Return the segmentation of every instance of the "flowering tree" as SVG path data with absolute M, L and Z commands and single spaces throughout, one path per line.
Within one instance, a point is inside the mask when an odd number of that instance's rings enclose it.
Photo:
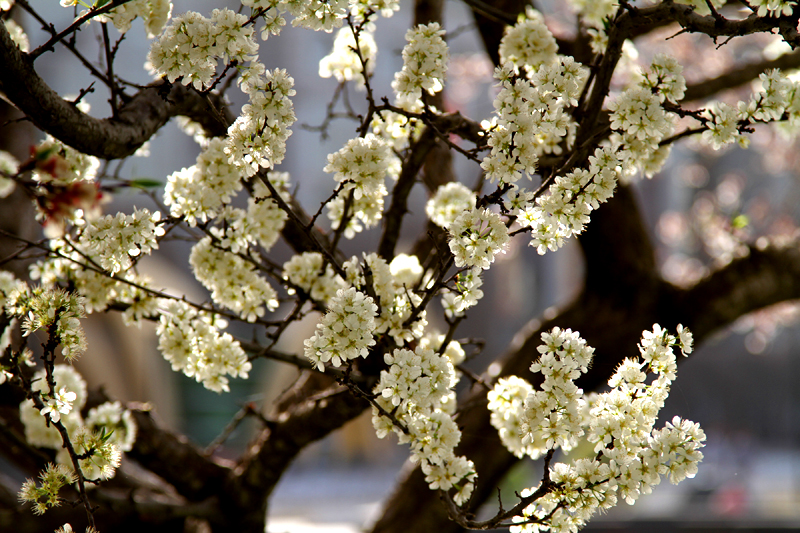
M 698 424 L 678 418 L 657 425 L 657 417 L 676 375 L 677 355 L 747 312 L 800 296 L 800 258 L 794 243 L 765 241 L 684 289 L 662 279 L 631 191 L 630 182 L 659 172 L 674 144 L 686 138 L 717 149 L 736 142 L 745 146 L 756 125 L 775 122 L 790 131 L 800 123 L 800 84 L 779 70 L 800 66 L 800 53 L 733 68 L 716 78 L 687 85 L 680 62 L 663 52 L 640 64 L 625 49 L 659 29 L 704 35 L 718 44 L 764 32 L 794 48 L 799 40 L 793 1 L 759 0 L 729 10 L 722 0 L 683 2 L 571 1 L 577 27 L 556 37 L 545 16 L 525 1 L 467 1 L 495 69 L 495 114 L 485 118 L 447 111 L 443 101 L 449 54 L 441 1 L 418 0 L 390 95 L 378 94 L 371 85 L 377 50 L 373 32 L 400 7 L 392 0 L 242 0 L 239 9 L 174 15 L 168 0 L 60 1 L 77 14 L 73 24 L 58 30 L 25 0 L 4 0 L 0 40 L 0 86 L 7 100 L 47 136 L 21 158 L 2 153 L 0 194 L 22 191 L 31 199 L 46 240 L 3 230 L 19 244 L 3 264 L 38 253 L 27 274 L 0 272 L 2 453 L 32 475 L 15 496 L 4 487 L 0 525 L 22 531 L 77 529 L 263 531 L 269 496 L 290 462 L 304 448 L 369 409 L 378 437 L 394 435 L 418 465 L 398 486 L 373 531 L 488 529 L 510 525 L 513 531 L 577 531 L 597 512 L 646 494 L 665 477 L 674 484 L 696 473 L 705 437 Z M 146 409 L 114 401 L 113 392 L 91 391 L 70 363 L 88 349 L 80 322 L 87 313 L 118 312 L 128 325 L 156 322 L 159 348 L 173 369 L 224 395 L 232 378 L 247 378 L 253 359 L 270 358 L 305 370 L 280 403 L 260 417 L 261 430 L 236 462 L 205 455 L 184 439 L 160 428 Z M 578 235 L 587 264 L 583 290 L 569 306 L 523 335 L 499 363 L 500 371 L 477 376 L 465 369 L 458 328 L 482 297 L 482 278 L 513 238 L 526 241 L 541 254 L 552 253 Z M 291 193 L 294 178 L 279 170 L 294 121 L 292 76 L 284 69 L 267 70 L 258 54 L 287 24 L 335 34 L 331 53 L 319 63 L 320 74 L 361 90 L 366 110 L 343 112 L 353 120 L 353 138 L 329 156 L 321 172 L 331 174 L 331 196 L 315 211 L 299 204 Z M 166 176 L 166 189 L 150 195 L 153 208 L 103 215 L 103 202 L 111 190 L 151 187 L 142 181 L 121 181 L 99 162 L 129 158 L 171 119 L 195 137 L 201 148 L 196 164 Z M 113 115 L 101 120 L 87 113 L 80 100 L 64 100 L 37 74 L 37 57 L 52 50 L 76 55 L 108 93 Z M 190 270 L 211 295 L 208 303 L 165 292 L 136 269 L 140 258 L 187 238 L 191 241 Z M 138 16 L 152 41 L 147 61 L 156 81 L 144 88 L 125 83 L 119 73 L 112 27 L 124 34 Z M 474 517 L 513 462 L 525 456 L 545 459 L 539 484 L 502 497 L 488 520 Z M 398 250 L 413 187 L 426 187 L 428 228 L 409 255 Z M 318 322 L 300 354 L 281 353 L 274 347 L 291 324 L 310 314 Z M 101 26 L 103 66 L 96 67 L 72 41 L 73 33 L 90 21 Z M 24 32 L 8 15 L 23 10 L 40 22 L 49 40 L 30 51 Z M 339 244 L 369 230 L 378 233 L 377 248 L 347 258 Z M 156 485 L 143 475 L 112 481 L 123 454 L 164 481 Z M 463 158 L 482 170 L 481 182 L 469 186 L 454 178 L 452 158 Z M 761 85 L 741 101 L 708 102 L 717 92 L 757 80 Z M 252 323 L 267 342 L 239 339 L 226 328 L 232 322 Z M 270 250 L 282 238 L 296 254 L 282 265 L 270 260 Z M 224 93 L 239 88 L 249 100 L 239 111 L 227 106 Z M 568 462 L 562 453 L 588 441 L 591 454 Z M 437 332 L 427 321 L 431 313 L 442 313 L 448 329 Z M 461 399 L 453 391 L 462 378 L 472 383 Z

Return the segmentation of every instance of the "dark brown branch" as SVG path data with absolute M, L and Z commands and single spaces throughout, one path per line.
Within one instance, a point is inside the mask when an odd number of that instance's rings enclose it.
M 157 474 L 175 487 L 180 494 L 189 500 L 197 502 L 218 494 L 223 483 L 230 469 L 203 455 L 202 451 L 193 446 L 185 437 L 176 435 L 159 427 L 148 410 L 132 410 L 138 428 L 137 437 L 133 450 L 128 455 L 149 470 Z
M 31 59 L 14 45 L 4 25 L 0 25 L 0 87 L 7 98 L 39 128 L 80 152 L 106 159 L 117 159 L 131 155 L 174 116 L 186 116 L 200 123 L 211 136 L 224 135 L 233 118 L 218 95 L 212 96 L 213 109 L 202 95 L 193 89 L 182 85 L 157 82 L 141 90 L 128 102 L 119 108 L 119 116 L 105 119 L 98 119 L 83 113 L 52 90 L 35 71 Z M 225 118 L 223 123 L 218 118 L 220 113 Z
M 780 29 L 793 19 L 796 27 L 797 17 L 759 17 L 753 14 L 744 19 L 735 20 L 727 19 L 718 14 L 705 16 L 697 14 L 693 6 L 677 3 L 672 0 L 665 0 L 657 5 L 641 9 L 631 8 L 627 10 L 625 16 L 630 16 L 631 30 L 635 32 L 643 28 L 663 26 L 663 20 L 673 20 L 679 24 L 685 32 L 706 34 L 713 39 L 720 37 L 734 37 L 747 35 L 755 33 L 771 33 Z M 791 45 L 795 45 L 791 42 L 787 41 Z
M 675 311 L 680 313 L 680 320 L 691 329 L 696 338 L 705 338 L 715 331 L 730 324 L 745 314 L 777 303 L 800 298 L 800 249 L 795 241 L 785 246 L 769 246 L 763 249 L 751 248 L 748 256 L 736 259 L 726 266 L 710 274 L 694 286 L 676 295 Z
M 408 212 L 407 200 L 417 176 L 434 144 L 433 132 L 427 128 L 422 134 L 419 140 L 413 143 L 406 158 L 403 162 L 402 170 L 393 190 L 390 205 L 384 217 L 383 231 L 378 248 L 378 255 L 389 262 L 394 258 L 395 248 L 399 238 L 403 217 Z
M 687 102 L 709 98 L 723 91 L 739 87 L 750 82 L 769 69 L 792 69 L 800 67 L 800 50 L 796 50 L 790 53 L 785 54 L 775 59 L 749 64 L 725 73 L 715 78 L 704 80 L 695 84 L 689 85 L 686 89 L 683 102 Z
M 45 51 L 52 51 L 54 46 L 71 34 L 79 30 L 82 25 L 87 22 L 96 17 L 107 13 L 132 0 L 113 0 L 98 8 L 92 8 L 72 22 L 68 27 L 57 34 L 29 54 L 32 62 Z
M 370 405 L 362 398 L 354 396 L 349 390 L 334 383 L 327 389 L 331 394 L 319 394 L 321 382 L 326 376 L 321 376 L 301 386 L 297 398 L 301 401 L 291 404 L 290 410 L 277 415 L 275 424 L 263 431 L 250 448 L 233 472 L 221 494 L 224 514 L 234 520 L 237 531 L 263 531 L 267 500 L 282 475 L 296 456 L 305 446 L 324 437 L 361 413 Z

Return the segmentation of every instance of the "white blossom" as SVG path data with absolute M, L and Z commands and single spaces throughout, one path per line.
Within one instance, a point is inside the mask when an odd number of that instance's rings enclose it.
M 209 141 L 207 145 L 198 156 L 195 165 L 183 169 L 168 176 L 164 194 L 164 203 L 170 207 L 170 214 L 174 217 L 183 217 L 190 226 L 194 226 L 197 221 L 205 222 L 217 216 L 222 206 L 230 201 L 234 194 L 242 189 L 242 172 L 234 165 L 229 162 L 229 158 L 225 151 L 227 144 L 224 139 L 214 138 Z
M 212 292 L 211 296 L 215 303 L 226 307 L 239 314 L 243 319 L 252 322 L 264 314 L 265 310 L 275 310 L 278 305 L 276 292 L 267 281 L 257 273 L 254 265 L 236 254 L 216 247 L 211 237 L 205 237 L 192 248 L 190 262 L 195 277 L 208 289 Z
M 673 103 L 676 103 L 683 99 L 684 94 L 686 87 L 685 80 L 682 74 L 683 68 L 674 57 L 664 54 L 657 54 L 653 60 L 649 70 L 645 72 L 641 85 L 658 94 L 660 101 L 663 102 L 667 100 Z
M 9 18 L 3 21 L 13 43 L 19 48 L 21 52 L 28 52 L 30 48 L 29 40 L 23 28 L 12 19 Z
M 33 400 L 26 400 L 20 404 L 20 418 L 24 427 L 26 441 L 34 446 L 56 449 L 62 448 L 62 439 L 60 433 L 52 424 L 48 425 L 46 418 L 48 414 L 51 420 L 61 422 L 71 434 L 84 423 L 80 413 L 87 399 L 87 386 L 81 375 L 71 366 L 58 364 L 53 366 L 53 380 L 55 384 L 55 390 L 51 393 L 44 369 L 38 371 L 34 374 L 31 387 L 33 391 L 41 394 L 46 406 L 41 412 L 34 406 Z
M 773 17 L 786 16 L 791 16 L 794 8 L 794 3 L 786 0 L 753 0 L 750 5 L 754 8 L 757 8 L 757 16 L 762 17 L 769 16 Z
M 19 284 L 7 294 L 5 305 L 7 314 L 22 319 L 22 334 L 27 337 L 39 330 L 48 330 L 55 325 L 55 339 L 60 343 L 62 355 L 69 361 L 74 360 L 86 350 L 86 341 L 84 332 L 79 319 L 85 315 L 83 299 L 73 293 L 69 293 L 59 288 L 48 289 L 41 287 L 30 289 L 24 284 Z
M 344 280 L 335 275 L 332 266 L 328 263 L 323 271 L 323 255 L 318 252 L 306 252 L 294 256 L 283 265 L 283 278 L 304 291 L 314 300 L 328 306 L 331 299 L 336 295 L 338 290 L 346 288 Z M 287 290 L 291 294 L 295 294 L 295 290 L 291 287 Z
M 148 56 L 149 64 L 155 72 L 173 82 L 180 79 L 182 84 L 191 85 L 199 91 L 209 86 L 216 72 L 217 60 L 236 61 L 243 64 L 255 59 L 259 47 L 253 37 L 254 30 L 252 26 L 246 25 L 247 17 L 225 8 L 221 10 L 215 8 L 210 19 L 196 12 L 187 12 L 175 18 L 160 37 L 152 43 Z
M 456 267 L 471 267 L 476 266 L 487 270 L 497 254 L 503 252 L 509 239 L 508 230 L 499 215 L 487 209 L 475 209 L 462 212 L 448 228 L 450 235 L 449 246 L 455 258 Z
M 286 140 L 292 133 L 289 128 L 296 120 L 292 103 L 289 97 L 295 94 L 293 87 L 294 81 L 285 70 L 275 69 L 253 79 L 243 86 L 250 98 L 249 103 L 244 105 L 241 113 L 229 128 L 225 150 L 230 162 L 240 169 L 244 175 L 251 176 L 257 172 L 259 168 L 271 168 L 283 161 Z
M 344 267 L 348 277 L 348 282 L 361 290 L 369 290 L 364 287 L 369 283 L 375 291 L 379 313 L 376 319 L 375 333 L 387 333 L 393 337 L 398 344 L 412 341 L 421 337 L 427 324 L 427 312 L 417 310 L 417 316 L 411 323 L 407 324 L 415 307 L 419 306 L 423 298 L 409 287 L 403 285 L 401 280 L 395 277 L 389 264 L 375 253 L 365 254 L 363 265 L 355 256 L 345 263 Z
M 475 193 L 461 183 L 455 182 L 450 182 L 438 187 L 435 193 L 428 201 L 425 208 L 428 218 L 435 224 L 443 228 L 447 229 L 452 223 L 462 212 L 474 209 L 476 205 L 476 197 Z
M 707 119 L 706 125 L 707 129 L 702 134 L 702 140 L 711 145 L 714 149 L 718 149 L 737 140 L 740 135 L 738 128 L 739 122 L 738 114 L 736 109 L 722 102 L 717 102 L 707 107 L 704 114 Z
M 125 4 L 116 7 L 106 14 L 98 18 L 101 22 L 108 21 L 112 22 L 120 33 L 125 33 L 130 29 L 132 21 L 138 17 L 142 18 L 144 23 L 145 29 L 148 37 L 152 38 L 161 33 L 170 17 L 172 9 L 172 2 L 168 0 L 134 0 Z
M 490 180 L 512 184 L 516 183 L 524 173 L 531 175 L 535 173 L 539 156 L 548 153 L 560 154 L 565 146 L 570 147 L 576 131 L 576 125 L 565 109 L 575 105 L 588 75 L 587 69 L 569 57 L 560 56 L 542 66 L 528 79 L 515 76 L 513 64 L 507 63 L 495 70 L 495 76 L 501 89 L 494 101 L 497 116 L 493 121 L 483 124 L 491 151 L 481 164 Z
M 291 25 L 298 26 L 317 31 L 320 30 L 328 32 L 341 26 L 348 11 L 348 0 L 309 0 L 307 1 L 283 1 L 289 12 L 295 17 Z
M 407 43 L 402 52 L 403 60 L 403 69 L 396 74 L 392 86 L 400 102 L 414 103 L 421 98 L 423 90 L 432 95 L 442 90 L 449 56 L 449 51 L 443 37 L 445 33 L 438 23 L 434 22 L 426 25 L 421 24 L 409 30 L 405 36 Z
M 395 279 L 396 285 L 412 288 L 416 285 L 423 273 L 423 270 L 418 258 L 414 255 L 398 254 L 394 258 L 389 265 L 391 274 Z
M 222 211 L 217 221 L 221 226 L 214 227 L 210 230 L 214 236 L 219 239 L 221 248 L 228 249 L 234 253 L 242 253 L 248 251 L 250 246 L 260 245 L 266 252 L 270 250 L 278 240 L 289 216 L 279 206 L 275 199 L 271 198 L 268 188 L 262 181 L 256 181 L 252 187 L 252 193 L 247 202 L 247 210 L 228 207 Z M 266 177 L 272 182 L 279 178 L 278 172 L 268 172 Z M 284 186 L 276 182 L 272 184 L 279 190 Z
M 632 504 L 643 494 L 649 494 L 665 474 L 674 483 L 696 474 L 706 436 L 697 424 L 676 417 L 662 429 L 653 428 L 673 377 L 668 369 L 653 360 L 667 360 L 672 345 L 690 344 L 687 330 L 681 327 L 677 338 L 655 325 L 652 331 L 642 333 L 642 360 L 626 359 L 608 382 L 612 390 L 585 397 L 573 381 L 588 369 L 593 351 L 576 333 L 558 328 L 542 334 L 541 359 L 531 366 L 532 371 L 542 373 L 544 380 L 537 389 L 518 377 L 501 378 L 488 396 L 492 425 L 497 429 L 504 445 L 517 456 L 529 455 L 536 458 L 549 449 L 560 447 L 569 450 L 585 432 L 588 442 L 595 444 L 595 457 L 551 464 L 549 478 L 558 488 L 535 500 L 514 521 L 519 523 L 535 517 L 552 530 L 574 531 L 584 525 L 595 512 L 615 506 L 620 499 Z M 511 531 L 538 531 L 527 525 L 512 526 Z M 535 487 L 520 492 L 523 498 L 536 491 Z M 656 378 L 650 381 L 645 370 L 656 373 Z
M 17 160 L 8 152 L 0 150 L 0 198 L 5 198 L 12 192 L 15 186 L 15 182 L 10 177 L 16 175 L 19 164 Z
M 304 354 L 321 372 L 328 362 L 337 367 L 349 360 L 368 355 L 370 346 L 375 344 L 373 333 L 375 329 L 375 317 L 378 309 L 372 298 L 351 287 L 347 289 L 340 289 L 330 303 L 329 309 L 317 326 L 315 335 L 304 341 L 305 348 Z
M 219 329 L 227 326 L 224 321 L 216 320 L 205 314 L 200 314 L 184 302 L 162 299 L 159 304 L 160 317 L 157 332 L 159 339 L 159 349 L 174 371 L 179 371 L 201 383 L 207 388 L 216 392 L 229 391 L 228 376 L 246 378 L 252 366 L 238 342 L 227 332 L 221 333 Z
M 520 16 L 518 22 L 513 26 L 507 26 L 499 47 L 500 63 L 510 62 L 517 68 L 525 67 L 534 70 L 544 63 L 548 63 L 555 58 L 558 49 L 555 39 L 545 23 L 541 13 L 528 6 L 524 17 Z
M 367 31 L 360 31 L 358 43 L 357 43 L 352 29 L 348 27 L 339 30 L 334 41 L 332 52 L 320 60 L 319 69 L 319 76 L 325 78 L 334 77 L 340 82 L 356 80 L 359 88 L 364 86 L 364 68 L 366 68 L 366 73 L 369 77 L 374 70 L 377 47 L 373 35 Z M 355 51 L 359 50 L 361 54 L 361 58 Z M 361 59 L 365 60 L 363 66 Z
M 110 435 L 111 442 L 122 452 L 126 452 L 132 450 L 136 438 L 137 428 L 136 424 L 130 411 L 122 407 L 121 402 L 106 402 L 89 410 L 88 414 L 85 421 L 85 426 L 94 432 L 104 428 L 107 435 Z
M 112 274 L 129 269 L 132 265 L 133 258 L 143 255 L 147 255 L 154 249 L 158 249 L 158 237 L 163 236 L 165 232 L 160 222 L 160 212 L 151 213 L 146 209 L 136 209 L 132 215 L 126 215 L 120 212 L 116 216 L 108 215 L 88 224 L 79 239 L 79 243 L 100 265 L 103 269 Z
M 69 414 L 72 409 L 72 403 L 75 401 L 77 394 L 62 387 L 58 392 L 54 392 L 51 398 L 44 401 L 45 405 L 41 412 L 43 416 L 47 416 L 54 422 L 59 422 L 62 414 Z
M 390 368 L 381 372 L 381 378 L 374 391 L 378 396 L 375 401 L 383 410 L 373 407 L 373 423 L 380 438 L 392 431 L 399 437 L 400 442 L 410 444 L 413 461 L 420 462 L 426 481 L 431 489 L 447 491 L 454 487 L 458 489 L 455 500 L 458 505 L 465 503 L 471 493 L 476 475 L 474 464 L 464 457 L 454 455 L 454 450 L 461 438 L 461 433 L 450 414 L 449 404 L 453 395 L 452 389 L 457 382 L 457 376 L 451 360 L 421 343 L 414 351 L 406 349 L 396 349 L 384 355 L 384 360 Z M 405 427 L 405 432 L 384 414 L 393 412 L 395 419 Z
M 323 170 L 329 173 L 334 173 L 335 181 L 345 184 L 344 191 L 352 190 L 356 201 L 364 195 L 369 195 L 379 192 L 385 193 L 384 180 L 386 173 L 386 160 L 389 154 L 388 146 L 382 139 L 371 133 L 365 136 L 349 140 L 342 149 L 337 152 L 328 155 L 328 163 Z

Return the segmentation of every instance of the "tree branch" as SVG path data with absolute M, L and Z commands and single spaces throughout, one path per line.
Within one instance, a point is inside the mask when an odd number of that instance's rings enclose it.
M 702 339 L 746 314 L 771 305 L 794 299 L 800 299 L 800 249 L 796 240 L 784 245 L 771 245 L 762 249 L 751 248 L 748 256 L 736 259 L 726 266 L 711 273 L 692 287 L 677 294 L 675 300 L 675 312 L 680 314 L 681 322 L 690 328 L 696 338 Z
M 267 502 L 269 496 L 281 477 L 298 453 L 307 445 L 324 437 L 364 411 L 370 405 L 365 399 L 355 396 L 346 388 L 333 383 L 326 389 L 321 389 L 320 385 L 325 376 L 319 376 L 302 383 L 296 395 L 300 402 L 291 404 L 290 408 L 277 416 L 274 425 L 263 430 L 229 477 L 224 490 L 220 491 L 221 503 L 225 517 L 236 517 L 237 523 L 227 525 L 237 531 L 263 531 Z
M 183 496 L 189 500 L 197 502 L 218 494 L 230 469 L 205 456 L 183 436 L 178 436 L 159 427 L 149 412 L 144 410 L 132 410 L 138 429 L 137 438 L 133 449 L 127 455 L 167 481 Z
M 36 72 L 31 59 L 17 48 L 4 25 L 0 25 L 0 87 L 8 100 L 29 117 L 37 127 L 70 146 L 83 153 L 106 159 L 116 159 L 130 156 L 174 116 L 186 116 L 201 124 L 211 137 L 224 135 L 233 118 L 219 95 L 208 95 L 211 101 L 193 89 L 182 85 L 157 82 L 141 90 L 128 102 L 119 108 L 119 116 L 105 119 L 98 119 L 83 113 L 52 90 Z
M 715 78 L 705 80 L 688 86 L 682 102 L 687 102 L 709 98 L 723 91 L 736 88 L 750 82 L 769 69 L 794 69 L 800 67 L 800 49 L 773 59 L 749 64 L 723 74 Z

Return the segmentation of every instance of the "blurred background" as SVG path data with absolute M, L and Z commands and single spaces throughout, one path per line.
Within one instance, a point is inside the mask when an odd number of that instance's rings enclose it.
M 590 523 L 590 531 L 631 531 L 800 529 L 800 307 L 788 302 L 745 317 L 698 348 L 682 365 L 661 420 L 678 415 L 699 422 L 709 437 L 698 476 L 675 487 L 665 481 L 631 508 L 623 504 Z M 800 205 L 800 177 L 797 144 L 765 128 L 753 134 L 751 149 L 710 152 L 688 140 L 674 149 L 662 173 L 635 186 L 666 278 L 677 284 L 689 284 L 743 252 L 743 244 L 767 235 L 796 236 Z M 258 361 L 248 381 L 233 380 L 230 394 L 214 394 L 182 375 L 173 373 L 157 351 L 153 327 L 126 329 L 116 315 L 93 315 L 85 320 L 90 349 L 76 365 L 92 386 L 103 386 L 116 399 L 151 402 L 164 425 L 186 434 L 201 447 L 211 443 L 245 402 L 256 402 L 269 411 L 270 401 L 287 387 L 298 371 L 280 363 Z M 304 452 L 284 477 L 272 499 L 270 531 L 356 531 L 374 517 L 407 458 L 407 450 L 389 439 L 377 440 L 367 414 Z M 550 315 L 581 289 L 582 256 L 574 241 L 557 253 L 542 257 L 518 239 L 487 274 L 484 299 L 458 333 L 484 343 L 483 351 L 467 363 L 478 372 L 503 352 L 515 333 L 531 319 Z M 330 52 L 334 35 L 286 27 L 282 36 L 261 43 L 261 59 L 268 68 L 285 67 L 295 79 L 297 120 L 281 170 L 291 172 L 291 187 L 306 210 L 314 211 L 334 187 L 331 177 L 321 171 L 328 154 L 339 149 L 354 133 L 355 125 L 347 120 L 332 121 L 325 135 L 314 128 L 324 122 L 326 106 L 337 82 L 317 76 L 318 60 Z M 492 67 L 482 50 L 471 17 L 461 2 L 449 1 L 445 8 L 451 59 L 444 105 L 475 119 L 490 118 L 493 100 Z M 734 65 L 777 52 L 770 35 L 738 40 L 697 64 L 714 43 L 684 35 L 663 43 L 664 34 L 636 45 L 642 62 L 666 47 L 684 64 L 687 81 L 705 79 Z M 167 125 L 149 145 L 150 157 L 132 158 L 117 169 L 115 163 L 107 170 L 129 178 L 147 177 L 163 181 L 170 173 L 193 164 L 200 148 L 174 125 Z M 207 293 L 191 276 L 188 267 L 189 242 L 169 242 L 139 265 L 171 291 L 199 302 L 209 299 Z M 411 2 L 403 2 L 401 12 L 378 22 L 378 57 L 373 84 L 377 95 L 391 95 L 390 82 L 400 67 L 404 34 L 411 23 Z M 41 75 L 63 95 L 77 95 L 90 81 L 75 58 L 61 51 L 40 57 Z M 116 68 L 126 80 L 144 84 L 152 81 L 143 66 L 149 46 L 140 21 L 136 21 L 120 47 Z M 424 191 L 418 186 L 412 195 L 411 218 L 398 251 L 407 252 L 424 225 Z M 524 460 L 506 479 L 504 493 L 539 483 L 541 464 Z M 50 0 L 33 0 L 30 4 L 59 29 L 69 24 L 73 12 Z M 313 320 L 290 328 L 280 349 L 297 353 L 314 328 Z M 572 18 L 557 2 L 544 3 L 552 30 L 567 35 Z M 253 428 L 244 423 L 218 451 L 234 458 L 244 449 Z M 156 206 L 146 195 L 118 194 L 106 211 Z M 227 3 L 207 0 L 175 0 L 173 15 L 192 9 L 206 14 Z M 352 255 L 373 247 L 379 234 L 373 229 L 342 245 Z M 471 187 L 479 178 L 479 167 L 455 157 L 458 180 Z M 80 48 L 98 51 L 99 25 L 93 24 L 77 33 Z M 100 90 L 85 97 L 95 116 L 108 116 L 107 95 Z M 34 19 L 21 17 L 33 47 L 45 40 Z M 363 94 L 351 87 L 348 98 L 356 110 L 363 107 Z M 234 87 L 228 92 L 235 113 L 245 99 Z M 277 245 L 273 257 L 279 263 L 291 256 L 286 245 Z M 248 326 L 233 326 L 237 336 L 259 338 Z M 443 320 L 429 312 L 430 323 L 444 330 Z M 735 99 L 752 88 L 722 96 Z M 627 60 L 636 60 L 637 54 L 630 49 Z

